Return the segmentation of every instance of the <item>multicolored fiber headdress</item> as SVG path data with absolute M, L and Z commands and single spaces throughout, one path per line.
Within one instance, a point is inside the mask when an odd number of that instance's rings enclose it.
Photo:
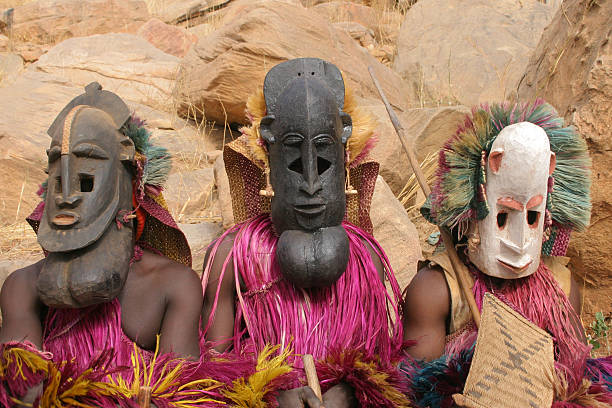
M 191 252 L 186 238 L 169 212 L 162 193 L 164 183 L 166 182 L 171 168 L 171 155 L 164 147 L 156 146 L 150 140 L 150 133 L 145 127 L 145 122 L 131 114 L 119 130 L 121 134 L 128 137 L 133 142 L 135 149 L 134 162 L 133 195 L 132 200 L 134 209 L 132 213 L 136 216 L 136 223 L 135 236 L 137 243 L 143 247 L 156 251 L 173 260 L 191 266 Z M 119 97 L 107 91 L 101 91 L 101 86 L 95 82 L 86 86 L 86 93 L 75 98 L 66 106 L 57 118 L 62 119 L 62 114 L 70 110 L 76 105 L 88 105 L 94 91 L 103 92 L 103 97 L 98 99 L 92 106 L 104 109 L 106 105 L 110 104 L 109 99 Z M 45 180 L 38 193 L 44 199 L 26 219 L 37 233 L 43 212 L 47 185 Z M 131 221 L 130 214 L 117 214 L 117 223 L 126 223 Z M 50 129 L 57 125 L 55 121 Z
M 265 172 L 268 167 L 268 158 L 264 141 L 259 133 L 260 120 L 266 115 L 266 104 L 263 92 L 261 88 L 247 100 L 247 117 L 252 125 L 241 128 L 242 136 L 224 147 L 224 161 L 229 181 L 235 223 L 240 223 L 260 214 L 270 212 L 270 197 L 259 196 L 259 191 L 265 188 L 266 184 Z M 350 171 L 350 183 L 357 191 L 357 195 L 347 195 L 346 220 L 372 234 L 372 225 L 369 214 L 372 197 L 380 164 L 370 159 L 369 154 L 377 142 L 375 133 L 376 121 L 370 113 L 357 106 L 355 98 L 348 88 L 345 88 L 345 98 L 343 110 L 352 117 L 352 134 L 346 145 L 346 158 Z
M 570 126 L 565 126 L 564 121 L 551 105 L 539 99 L 533 103 L 501 104 L 483 105 L 473 108 L 472 113 L 466 116 L 465 122 L 440 150 L 438 167 L 432 192 L 421 212 L 431 223 L 450 228 L 457 228 L 460 239 L 467 229 L 467 223 L 471 220 L 480 220 L 488 216 L 489 210 L 485 195 L 486 173 L 486 163 L 493 142 L 504 127 L 521 122 L 530 122 L 543 128 L 549 139 L 551 151 L 556 154 L 556 167 L 549 181 L 546 208 L 546 222 L 548 239 L 543 243 L 542 250 L 543 255 L 565 255 L 571 230 L 584 230 L 590 221 L 591 202 L 590 197 L 590 170 L 591 164 L 585 140 Z

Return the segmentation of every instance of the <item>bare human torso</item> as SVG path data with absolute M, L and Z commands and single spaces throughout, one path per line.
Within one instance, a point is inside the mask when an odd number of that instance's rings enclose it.
M 201 284 L 196 274 L 190 268 L 158 255 L 145 251 L 141 260 L 132 264 L 123 288 L 118 298 L 121 306 L 121 320 L 124 334 L 142 348 L 148 350 L 155 350 L 156 338 L 160 333 L 160 353 L 172 352 L 183 357 L 194 359 L 199 358 L 199 318 L 202 302 Z M 42 345 L 42 322 L 47 309 L 37 295 L 36 282 L 45 259 L 12 273 L 5 282 L 0 293 L 0 307 L 2 311 L 3 321 L 0 331 L 0 343 L 12 341 L 29 341 L 40 349 Z

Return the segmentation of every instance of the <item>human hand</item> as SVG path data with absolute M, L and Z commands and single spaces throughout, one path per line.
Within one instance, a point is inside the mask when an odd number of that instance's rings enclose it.
M 323 396 L 323 403 L 326 408 L 354 408 L 358 406 L 356 397 L 355 396 L 353 388 L 349 385 L 342 382 L 330 388 Z
M 278 392 L 277 401 L 280 408 L 324 408 L 322 401 L 318 398 L 310 387 L 307 386 L 288 390 Z

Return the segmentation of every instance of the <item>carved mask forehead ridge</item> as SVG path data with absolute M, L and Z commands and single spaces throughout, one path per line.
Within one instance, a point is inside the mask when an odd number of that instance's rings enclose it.
M 119 131 L 128 108 L 119 97 L 91 84 L 86 89 L 86 93 L 71 101 L 58 116 L 48 131 L 52 139 L 48 155 L 48 184 L 44 210 L 38 231 L 38 241 L 48 254 L 37 281 L 37 288 L 40 298 L 46 305 L 54 307 L 81 307 L 111 300 L 117 296 L 126 278 L 133 249 L 131 222 L 117 227 L 118 214 L 128 214 L 132 209 L 132 173 L 125 163 L 131 163 L 135 155 L 133 141 Z

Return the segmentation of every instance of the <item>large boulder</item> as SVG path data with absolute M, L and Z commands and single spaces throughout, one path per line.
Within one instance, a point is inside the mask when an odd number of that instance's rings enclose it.
M 402 290 L 407 286 L 417 271 L 417 263 L 421 258 L 421 250 L 418 233 L 401 203 L 397 199 L 382 177 L 378 175 L 372 200 L 370 214 L 374 229 L 374 236 L 386 253 Z
M 56 116 L 71 99 L 83 92 L 83 88 L 76 87 L 59 77 L 28 70 L 15 81 L 0 89 L 0 126 L 0 200 L 3 209 L 0 213 L 0 223 L 5 224 L 23 220 L 40 200 L 36 194 L 39 184 L 47 178 L 43 171 L 47 165 L 46 150 L 49 146 L 50 139 L 46 131 Z
M 44 170 L 48 164 L 45 152 L 49 147 L 50 139 L 46 131 L 57 115 L 70 100 L 84 92 L 83 86 L 76 86 L 64 78 L 29 68 L 12 83 L 0 88 L 0 110 L 4 113 L 0 117 L 0 190 L 0 225 L 11 224 L 24 219 L 40 200 L 36 193 L 41 182 L 47 179 Z M 155 143 L 167 147 L 174 157 L 173 168 L 177 171 L 186 171 L 194 169 L 194 164 L 212 166 L 212 161 L 207 163 L 204 153 L 218 145 L 217 140 L 209 141 L 200 135 L 193 127 L 165 112 L 155 110 L 150 107 L 127 101 L 130 108 L 139 117 L 145 121 Z M 122 90 L 117 90 L 118 95 L 123 97 Z
M 145 1 L 141 0 L 38 0 L 25 3 L 14 8 L 13 33 L 14 40 L 39 44 L 55 44 L 68 38 L 115 32 L 124 32 L 133 33 L 149 19 L 149 13 Z
M 167 181 L 164 193 L 164 197 L 171 213 L 178 222 L 186 222 L 193 218 L 198 218 L 204 215 L 207 209 L 210 209 L 213 203 L 214 175 L 212 168 L 203 168 L 190 171 L 181 171 L 172 173 Z
M 359 4 L 353 1 L 334 1 L 316 5 L 311 9 L 325 16 L 332 22 L 356 22 L 370 29 L 375 35 L 377 41 L 382 42 L 395 42 L 399 33 L 399 29 L 402 19 L 402 15 L 399 11 L 391 7 L 380 4 L 376 5 L 371 5 Z
M 190 32 L 183 28 L 167 24 L 156 18 L 152 18 L 139 28 L 137 34 L 144 38 L 156 47 L 166 53 L 179 57 L 183 57 L 189 50 L 193 44 L 197 42 L 198 37 Z
M 510 96 L 522 74 L 532 51 L 536 46 L 543 30 L 551 20 L 554 10 L 545 3 L 534 0 L 518 1 L 512 0 L 420 0 L 407 11 L 399 36 L 393 69 L 409 82 L 415 95 L 423 105 L 435 105 L 459 102 L 466 105 L 503 100 Z
M 588 317 L 585 321 L 592 321 L 593 312 L 609 311 L 612 300 L 612 246 L 609 241 L 612 224 L 612 166 L 612 46 L 612 1 L 566 0 L 543 35 L 541 40 L 531 58 L 517 93 L 522 100 L 542 97 L 556 107 L 560 114 L 586 138 L 593 162 L 592 186 L 591 190 L 593 205 L 590 227 L 583 233 L 573 233 L 569 253 L 572 259 L 570 267 L 585 284 L 587 291 L 584 304 Z
M 125 99 L 168 111 L 172 109 L 172 92 L 178 68 L 179 59 L 158 49 L 143 38 L 132 34 L 116 34 L 115 33 L 69 39 L 55 46 L 40 58 L 36 64 L 37 69 L 44 72 L 58 75 L 68 79 L 76 85 L 84 86 L 93 81 L 97 81 L 107 90 L 115 92 Z
M 201 275 L 203 269 L 203 265 L 206 249 L 210 243 L 220 235 L 223 231 L 220 223 L 212 222 L 201 222 L 203 223 L 187 224 L 179 224 L 179 228 L 182 230 L 186 237 L 190 247 L 192 255 L 192 269 Z
M 292 58 L 314 56 L 327 60 L 335 64 L 344 72 L 348 85 L 359 96 L 379 97 L 368 73 L 368 66 L 372 66 L 391 103 L 403 109 L 410 103 L 407 90 L 400 78 L 389 69 L 378 62 L 361 47 L 345 31 L 334 29 L 326 18 L 299 5 L 276 0 L 265 1 L 239 2 L 226 8 L 222 27 L 206 37 L 206 41 L 200 41 L 183 59 L 181 71 L 177 80 L 178 111 L 181 116 L 194 115 L 221 123 L 246 123 L 245 106 L 247 98 L 261 86 L 266 73 L 274 65 Z
M 418 160 L 422 161 L 429 155 L 439 150 L 445 141 L 453 135 L 458 127 L 463 121 L 468 108 L 464 106 L 459 105 L 436 108 L 420 108 L 408 109 L 402 112 L 396 111 L 404 129 L 409 142 L 416 153 Z M 380 163 L 380 172 L 391 189 L 396 195 L 400 192 L 413 172 L 410 166 L 406 155 L 385 108 L 380 101 L 373 99 L 367 99 L 363 101 L 363 106 L 371 112 L 378 121 L 377 135 L 379 140 L 372 153 L 374 159 Z
M 24 65 L 24 61 L 21 56 L 13 53 L 6 53 L 2 52 L 4 53 L 0 53 L 0 83 L 3 85 L 14 81 L 23 69 Z

